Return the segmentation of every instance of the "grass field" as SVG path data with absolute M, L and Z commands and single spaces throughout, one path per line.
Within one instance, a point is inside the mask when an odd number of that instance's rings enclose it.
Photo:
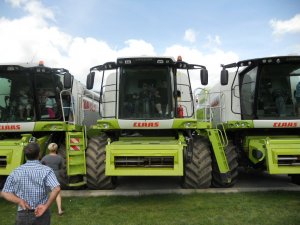
M 79 197 L 71 197 L 63 199 L 63 206 L 66 213 L 62 216 L 56 215 L 56 205 L 52 205 L 52 225 L 105 225 L 114 224 L 163 225 L 174 225 L 178 224 L 187 225 L 199 224 L 210 225 L 300 225 L 300 192 L 258 192 L 260 193 L 212 194 L 207 193 L 203 194 L 177 195 L 178 194 L 145 196 L 135 197 L 91 197 L 87 198 Z M 13 225 L 15 220 L 16 206 L 0 198 L 0 225 Z

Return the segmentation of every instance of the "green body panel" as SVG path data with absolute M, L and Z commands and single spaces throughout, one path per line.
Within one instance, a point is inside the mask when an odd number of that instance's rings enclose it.
M 224 122 L 224 127 L 227 129 L 245 129 L 254 128 L 254 125 L 252 120 L 243 120 L 239 121 L 229 121 L 225 123 Z
M 183 176 L 183 149 L 186 144 L 180 141 L 173 138 L 151 137 L 145 138 L 134 137 L 130 138 L 119 138 L 121 140 L 110 143 L 106 146 L 106 175 L 109 176 Z M 129 167 L 115 167 L 115 157 L 171 157 L 174 159 L 174 163 L 171 167 L 167 168 L 141 166 Z
M 0 175 L 9 175 L 14 169 L 18 167 L 25 162 L 24 151 L 23 152 L 24 147 L 28 145 L 30 138 L 33 136 L 30 134 L 21 134 L 22 138 L 18 139 L 5 139 L 0 141 L 0 171 Z M 37 139 L 37 143 L 39 144 L 41 150 L 40 153 L 40 157 L 43 157 L 46 153 L 46 148 L 45 144 L 49 137 L 49 135 L 47 135 Z
M 167 138 L 155 137 L 139 137 L 121 138 L 117 141 L 110 143 L 106 146 L 106 175 L 109 176 L 183 176 L 183 149 L 186 145 L 185 138 L 180 131 L 178 140 L 172 137 Z M 172 129 L 184 130 L 186 129 L 195 130 L 199 135 L 208 137 L 212 145 L 213 153 L 216 157 L 220 172 L 226 174 L 230 171 L 224 151 L 224 142 L 223 137 L 220 137 L 220 131 L 216 129 L 212 129 L 212 124 L 209 122 L 202 122 L 193 118 L 181 118 L 179 119 L 173 119 Z M 167 156 L 174 157 L 174 163 L 173 168 L 133 167 L 129 168 L 129 167 L 116 168 L 114 159 L 117 157 L 169 157 Z M 110 130 L 116 130 L 120 129 L 117 119 L 106 119 L 104 120 L 98 120 L 97 125 L 90 127 L 87 133 L 89 137 L 97 136 Z M 227 182 L 230 182 L 230 177 L 227 177 Z
M 110 143 L 110 141 L 106 147 L 106 167 L 105 174 L 108 176 L 183 176 L 184 172 L 184 167 L 183 150 L 186 144 L 185 138 L 181 132 L 178 132 L 179 137 L 177 141 L 174 137 L 163 138 L 161 137 L 135 137 L 121 138 L 117 141 Z M 208 137 L 212 145 L 213 153 L 215 156 L 221 173 L 225 175 L 227 183 L 232 179 L 227 175 L 230 171 L 224 150 L 224 146 L 226 144 L 223 137 L 218 129 L 213 129 L 211 122 L 206 122 L 193 118 L 175 118 L 170 129 L 183 130 L 195 130 L 199 135 Z M 174 164 L 170 168 L 154 167 L 139 167 L 135 166 L 129 167 L 124 166 L 122 167 L 115 166 L 115 157 L 142 157 L 174 157 Z M 117 119 L 105 119 L 101 120 L 98 120 L 96 125 L 90 127 L 87 133 L 89 137 L 97 136 L 110 130 L 121 130 Z
M 74 124 L 67 124 L 66 122 L 60 121 L 47 121 L 43 122 L 36 122 L 34 128 L 34 129 L 35 132 L 42 131 L 48 132 L 47 131 L 51 132 L 68 131 L 82 131 L 83 126 Z
M 47 145 L 51 133 L 56 132 L 60 132 L 62 136 L 65 132 L 65 144 L 66 148 L 66 152 L 67 174 L 69 177 L 77 175 L 86 175 L 85 148 L 86 150 L 84 126 L 70 124 L 60 121 L 46 121 L 44 122 L 36 122 L 34 128 L 34 132 L 45 132 L 45 135 L 41 136 L 36 140 L 39 145 L 41 150 L 40 154 L 40 158 L 49 153 L 48 152 Z M 5 139 L 0 141 L 0 175 L 8 175 L 16 168 L 25 162 L 23 149 L 28 143 L 33 134 L 19 134 L 23 137 L 19 139 Z M 78 178 L 75 183 L 69 183 L 68 186 L 81 186 L 85 184 L 84 180 L 78 181 Z M 73 142 L 70 140 L 76 140 Z
M 87 133 L 88 137 L 98 136 L 100 131 L 100 134 L 103 131 L 113 130 L 120 129 L 120 127 L 117 119 L 102 119 L 104 120 L 99 120 L 97 121 L 97 125 L 94 125 L 89 128 L 88 127 Z
M 288 164 L 284 165 L 279 163 L 279 159 L 283 157 L 288 157 L 286 158 L 292 157 L 299 158 L 300 154 L 300 136 L 247 136 L 244 142 L 244 149 L 248 155 L 249 159 L 255 164 L 264 161 L 268 172 L 271 174 L 300 174 L 300 164 Z M 257 151 L 261 152 L 261 158 L 257 158 L 253 156 L 253 151 Z
M 185 118 L 181 118 L 183 119 L 174 119 L 174 121 L 172 125 L 172 129 L 196 129 L 197 127 L 197 120 L 195 119 Z
M 16 168 L 22 164 L 23 164 L 24 160 L 24 150 L 23 152 L 24 147 L 28 142 L 29 138 L 25 136 L 20 139 L 16 140 L 17 139 L 5 139 L 0 141 L 0 154 L 1 160 L 0 175 L 8 175 Z
M 269 137 L 266 139 L 267 159 L 266 159 L 268 171 L 272 174 L 300 174 L 300 165 L 290 165 L 282 166 L 278 164 L 278 160 L 280 156 L 292 156 L 299 157 L 300 155 L 300 136 L 296 137 L 285 137 L 287 138 L 281 137 L 283 138 L 277 137 Z
M 63 131 L 67 130 L 68 125 L 65 123 L 61 121 L 47 121 L 43 122 L 36 122 L 34 128 L 34 130 L 35 132 L 40 131 L 52 131 L 50 132 L 57 131 Z
M 179 119 L 174 119 L 173 122 L 171 129 L 205 129 L 212 128 L 212 124 L 209 122 L 203 122 L 195 119 L 187 118 L 181 118 Z M 92 126 L 88 129 L 87 133 L 89 137 L 98 136 L 99 132 L 103 132 L 111 130 L 118 130 L 122 129 L 120 127 L 117 119 L 107 119 L 103 120 L 99 120 L 97 121 L 97 125 Z
M 195 119 L 185 118 L 183 119 L 174 119 L 174 121 L 172 127 L 174 129 L 207 129 L 212 128 L 212 124 L 209 122 L 205 122 Z
M 213 127 L 211 122 L 204 122 L 198 121 L 197 124 L 197 129 L 200 129 L 202 131 L 206 131 L 206 129 L 209 129 Z

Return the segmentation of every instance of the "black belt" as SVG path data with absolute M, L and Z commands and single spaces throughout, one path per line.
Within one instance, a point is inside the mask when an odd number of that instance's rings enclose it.
M 17 211 L 23 213 L 34 212 L 36 210 L 34 209 L 28 209 L 24 210 Z

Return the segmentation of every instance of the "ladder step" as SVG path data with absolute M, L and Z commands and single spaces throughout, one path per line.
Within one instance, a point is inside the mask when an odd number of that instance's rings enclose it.
M 72 183 L 67 186 L 72 187 L 79 187 L 84 185 L 87 183 L 84 181 L 80 181 L 82 182 Z M 77 174 L 76 173 L 76 175 L 77 175 Z
M 75 166 L 82 165 L 82 162 L 70 162 L 69 165 L 71 166 Z
M 82 133 L 80 132 L 72 132 L 72 134 L 69 134 L 69 137 L 82 137 Z
M 83 151 L 75 151 L 71 150 L 69 153 L 70 156 L 75 156 L 80 155 L 81 156 L 85 154 L 85 152 Z
M 86 173 L 85 160 L 85 138 L 83 130 L 82 132 L 68 132 L 68 142 L 69 147 L 67 151 L 67 155 L 68 165 L 67 164 L 68 170 L 68 175 L 70 176 L 79 175 L 83 175 Z M 78 186 L 83 185 L 86 183 L 84 182 L 80 182 L 78 183 L 70 184 L 70 186 Z

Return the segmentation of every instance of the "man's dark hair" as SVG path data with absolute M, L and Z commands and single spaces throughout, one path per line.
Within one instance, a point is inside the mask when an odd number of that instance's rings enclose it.
M 40 150 L 40 148 L 38 144 L 36 143 L 29 143 L 25 148 L 24 150 L 26 158 L 29 160 L 34 160 L 38 159 L 39 154 Z

